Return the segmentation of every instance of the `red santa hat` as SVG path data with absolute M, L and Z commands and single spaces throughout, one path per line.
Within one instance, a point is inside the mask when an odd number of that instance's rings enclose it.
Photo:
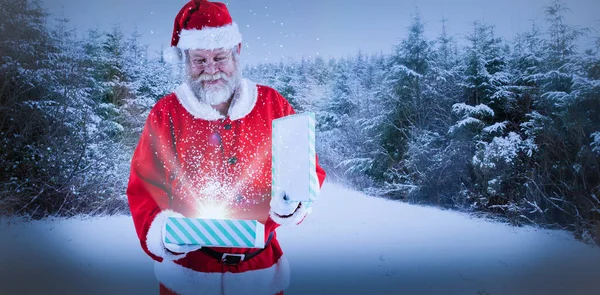
M 182 50 L 191 49 L 203 49 L 232 48 L 242 42 L 242 36 L 239 30 L 237 24 L 233 22 L 226 5 L 220 2 L 212 2 L 204 0 L 192 0 L 186 3 L 177 15 L 175 20 L 171 43 L 171 47 L 164 52 L 165 61 L 174 62 L 181 60 Z

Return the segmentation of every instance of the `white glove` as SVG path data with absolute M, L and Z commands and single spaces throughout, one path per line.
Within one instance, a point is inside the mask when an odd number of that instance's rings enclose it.
M 199 250 L 202 247 L 199 245 L 181 245 L 169 243 L 165 242 L 166 230 L 166 223 L 162 228 L 162 235 L 161 240 L 163 244 L 164 247 L 171 252 L 177 254 L 186 254 L 193 251 Z
M 270 215 L 273 220 L 280 225 L 299 224 L 306 216 L 312 212 L 311 203 L 313 202 L 306 202 L 290 201 L 287 197 L 284 190 L 278 187 L 273 188 L 274 193 L 270 202 Z

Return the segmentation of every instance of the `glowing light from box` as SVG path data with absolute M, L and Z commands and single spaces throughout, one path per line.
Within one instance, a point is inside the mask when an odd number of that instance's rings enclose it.
M 198 208 L 198 218 L 223 219 L 227 219 L 229 213 L 229 209 L 226 203 L 212 203 L 204 204 L 199 201 Z

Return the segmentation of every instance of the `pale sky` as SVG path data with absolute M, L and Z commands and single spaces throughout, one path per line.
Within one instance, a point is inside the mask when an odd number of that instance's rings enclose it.
M 242 56 L 246 64 L 254 64 L 260 61 L 268 62 L 320 55 L 326 58 L 333 57 L 354 56 L 359 50 L 365 53 L 390 53 L 394 45 L 407 35 L 407 28 L 417 7 L 426 25 L 425 32 L 430 39 L 436 38 L 441 30 L 441 20 L 446 17 L 448 33 L 463 43 L 466 35 L 471 32 L 473 22 L 478 20 L 495 25 L 497 34 L 510 41 L 518 33 L 530 29 L 532 19 L 541 24 L 544 20 L 543 8 L 551 4 L 551 0 L 505 0 L 501 1 L 481 0 L 381 0 L 377 2 L 350 0 L 308 0 L 302 1 L 280 0 L 231 0 L 226 2 L 234 21 L 239 25 L 244 45 Z M 87 29 L 96 28 L 108 30 L 117 23 L 130 32 L 135 26 L 142 35 L 141 43 L 150 45 L 149 55 L 156 56 L 162 46 L 169 47 L 175 16 L 187 0 L 101 0 L 42 0 L 42 4 L 55 17 L 62 13 L 71 21 L 71 25 L 78 28 L 78 33 L 83 34 Z M 600 36 L 600 0 L 563 0 L 571 10 L 566 16 L 567 24 L 592 28 L 591 36 L 582 41 L 582 47 L 592 47 L 594 38 Z

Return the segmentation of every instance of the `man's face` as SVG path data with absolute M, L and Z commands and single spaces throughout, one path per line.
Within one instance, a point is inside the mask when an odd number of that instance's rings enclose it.
M 222 103 L 228 100 L 239 85 L 240 79 L 237 63 L 234 59 L 232 49 L 218 49 L 210 50 L 196 49 L 192 49 L 187 51 L 187 64 L 186 66 L 188 83 L 194 93 L 200 101 L 213 105 Z

